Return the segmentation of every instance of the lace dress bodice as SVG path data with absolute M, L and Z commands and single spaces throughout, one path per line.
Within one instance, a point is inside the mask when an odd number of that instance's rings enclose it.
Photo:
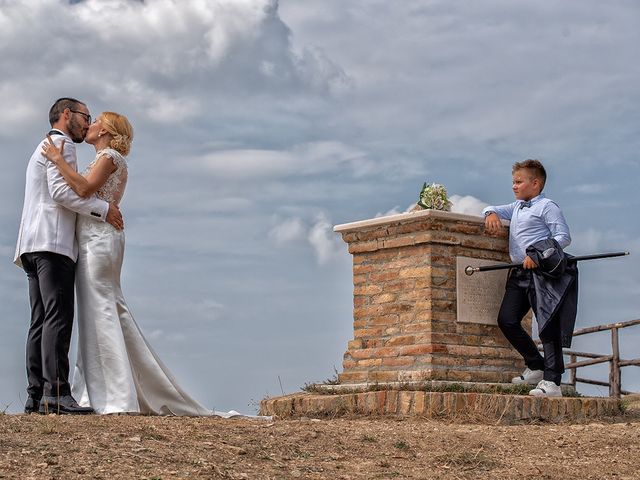
M 117 205 L 120 203 L 126 187 L 128 176 L 128 172 L 127 163 L 125 157 L 115 150 L 108 148 L 97 151 L 95 158 L 82 173 L 83 177 L 87 175 L 95 165 L 99 158 L 105 155 L 111 157 L 117 169 L 110 175 L 105 183 L 96 193 L 98 197 L 106 201 Z

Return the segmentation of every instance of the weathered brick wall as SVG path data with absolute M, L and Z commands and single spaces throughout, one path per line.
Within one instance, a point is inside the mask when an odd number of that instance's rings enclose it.
M 506 233 L 493 237 L 485 235 L 483 218 L 430 210 L 418 212 L 336 226 L 334 230 L 341 233 L 353 256 L 354 307 L 354 339 L 350 341 L 343 362 L 343 372 L 339 376 L 340 383 L 436 380 L 492 382 L 506 382 L 523 369 L 523 362 L 503 337 L 497 326 L 458 322 L 456 315 L 456 256 L 462 256 L 508 262 L 508 242 Z

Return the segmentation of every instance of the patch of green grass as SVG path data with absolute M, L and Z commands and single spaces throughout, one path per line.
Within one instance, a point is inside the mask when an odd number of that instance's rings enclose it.
M 368 434 L 364 434 L 363 436 L 362 434 L 361 441 L 364 442 L 371 443 L 375 443 L 378 441 L 376 437 L 372 435 Z
M 411 447 L 410 446 L 407 442 L 403 440 L 400 440 L 394 443 L 394 447 L 400 450 L 407 450 Z
M 301 390 L 311 393 L 326 393 L 318 386 L 323 385 L 339 385 L 338 372 L 335 366 L 333 368 L 334 372 L 333 376 L 328 378 L 321 382 L 317 383 L 305 383 L 301 388 Z
M 450 467 L 452 466 L 464 470 L 474 470 L 478 469 L 483 470 L 489 470 L 493 468 L 497 465 L 497 462 L 483 452 L 483 447 L 481 447 L 476 451 L 464 451 L 441 455 L 435 459 L 444 465 Z

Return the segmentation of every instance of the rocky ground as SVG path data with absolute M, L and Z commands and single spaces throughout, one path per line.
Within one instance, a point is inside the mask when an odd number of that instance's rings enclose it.
M 395 418 L 356 418 L 277 420 L 123 416 L 79 416 L 0 415 L 0 478 L 32 479 L 176 479 L 180 478 L 261 479 L 388 479 L 556 478 L 569 479 L 640 479 L 640 417 L 631 414 L 615 420 L 577 424 L 537 424 L 503 425 Z

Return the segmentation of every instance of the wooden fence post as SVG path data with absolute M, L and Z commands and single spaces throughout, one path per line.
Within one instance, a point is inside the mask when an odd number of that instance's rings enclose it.
M 616 398 L 620 398 L 621 390 L 621 385 L 620 364 L 618 329 L 617 327 L 611 327 L 612 358 L 610 364 L 610 372 L 609 379 L 610 387 L 609 396 Z
M 570 368 L 569 384 L 573 386 L 575 390 L 576 385 L 577 369 L 578 368 L 572 368 L 571 370 Z M 575 363 L 577 359 L 576 355 L 571 353 L 570 358 L 570 363 Z

